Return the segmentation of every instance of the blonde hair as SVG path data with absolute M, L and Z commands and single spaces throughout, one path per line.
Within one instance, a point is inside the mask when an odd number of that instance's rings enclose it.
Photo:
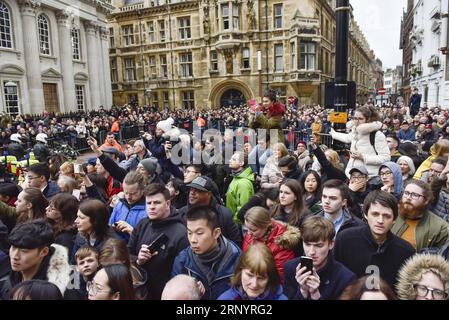
M 248 210 L 245 215 L 245 221 L 249 222 L 258 228 L 264 229 L 271 225 L 272 221 L 271 216 L 268 210 L 262 207 L 258 206 L 257 206 Z
M 340 159 L 338 154 L 335 150 L 331 149 L 327 149 L 325 152 L 325 155 L 329 157 L 329 160 L 333 166 L 340 169 L 341 167 Z
M 59 171 L 61 175 L 62 172 L 62 174 L 70 177 L 75 178 L 74 173 L 74 164 L 67 161 L 60 166 Z
M 273 144 L 271 148 L 273 149 L 271 150 L 279 149 L 281 153 L 280 159 L 281 158 L 287 155 L 288 154 L 288 150 L 285 145 L 284 143 L 276 143 L 274 144 Z
M 449 153 L 449 140 L 445 139 L 440 139 L 434 144 L 433 145 L 430 149 L 431 154 L 435 157 L 443 156 L 444 154 Z

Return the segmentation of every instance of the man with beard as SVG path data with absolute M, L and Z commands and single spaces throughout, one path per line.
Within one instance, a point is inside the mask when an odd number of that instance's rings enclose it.
M 416 180 L 410 180 L 406 185 L 401 199 L 399 209 L 399 216 L 394 225 L 391 231 L 396 235 L 409 242 L 418 252 L 425 248 L 437 247 L 438 248 L 442 247 L 449 239 L 448 229 L 449 225 L 445 221 L 428 210 L 429 205 L 432 200 L 432 194 L 429 185 L 422 181 Z

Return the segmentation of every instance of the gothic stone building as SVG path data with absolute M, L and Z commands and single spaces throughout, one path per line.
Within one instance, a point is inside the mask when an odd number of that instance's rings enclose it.
M 134 100 L 141 104 L 151 104 L 163 108 L 210 108 L 245 103 L 249 98 L 260 97 L 267 87 L 276 89 L 281 97 L 298 96 L 301 103 L 322 103 L 324 99 L 324 83 L 333 79 L 335 64 L 335 3 L 331 0 L 208 0 L 197 1 L 155 0 L 114 0 L 113 5 L 117 8 L 109 17 L 111 74 L 114 104 L 121 105 Z M 363 38 L 350 36 L 353 50 L 364 50 L 366 45 L 355 45 L 354 41 Z M 366 65 L 360 64 L 351 70 L 357 71 Z

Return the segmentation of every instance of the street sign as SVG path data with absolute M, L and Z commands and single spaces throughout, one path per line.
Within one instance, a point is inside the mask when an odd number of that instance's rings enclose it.
M 330 115 L 330 121 L 333 123 L 337 123 L 346 124 L 347 122 L 347 113 L 345 112 L 331 112 Z
M 378 90 L 378 94 L 381 95 L 385 95 L 386 91 L 386 89 L 384 88 L 379 88 Z

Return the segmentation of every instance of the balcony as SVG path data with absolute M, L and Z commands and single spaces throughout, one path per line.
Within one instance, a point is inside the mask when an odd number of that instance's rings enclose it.
M 428 67 L 433 68 L 437 68 L 439 67 L 441 63 L 440 64 L 440 59 L 438 55 L 432 55 L 428 62 Z
M 305 70 L 301 71 L 298 71 L 290 72 L 290 82 L 301 81 L 320 81 L 321 79 L 321 75 L 319 71 L 315 70 Z
M 224 33 L 219 35 L 217 41 L 215 45 L 218 50 L 221 50 L 233 48 L 237 46 L 240 46 L 242 42 L 242 34 L 240 33 L 234 32 L 230 32 L 228 33 Z
M 140 4 L 136 4 L 127 6 L 120 8 L 120 11 L 123 12 L 129 12 L 141 9 L 144 9 L 144 3 L 138 3 Z

